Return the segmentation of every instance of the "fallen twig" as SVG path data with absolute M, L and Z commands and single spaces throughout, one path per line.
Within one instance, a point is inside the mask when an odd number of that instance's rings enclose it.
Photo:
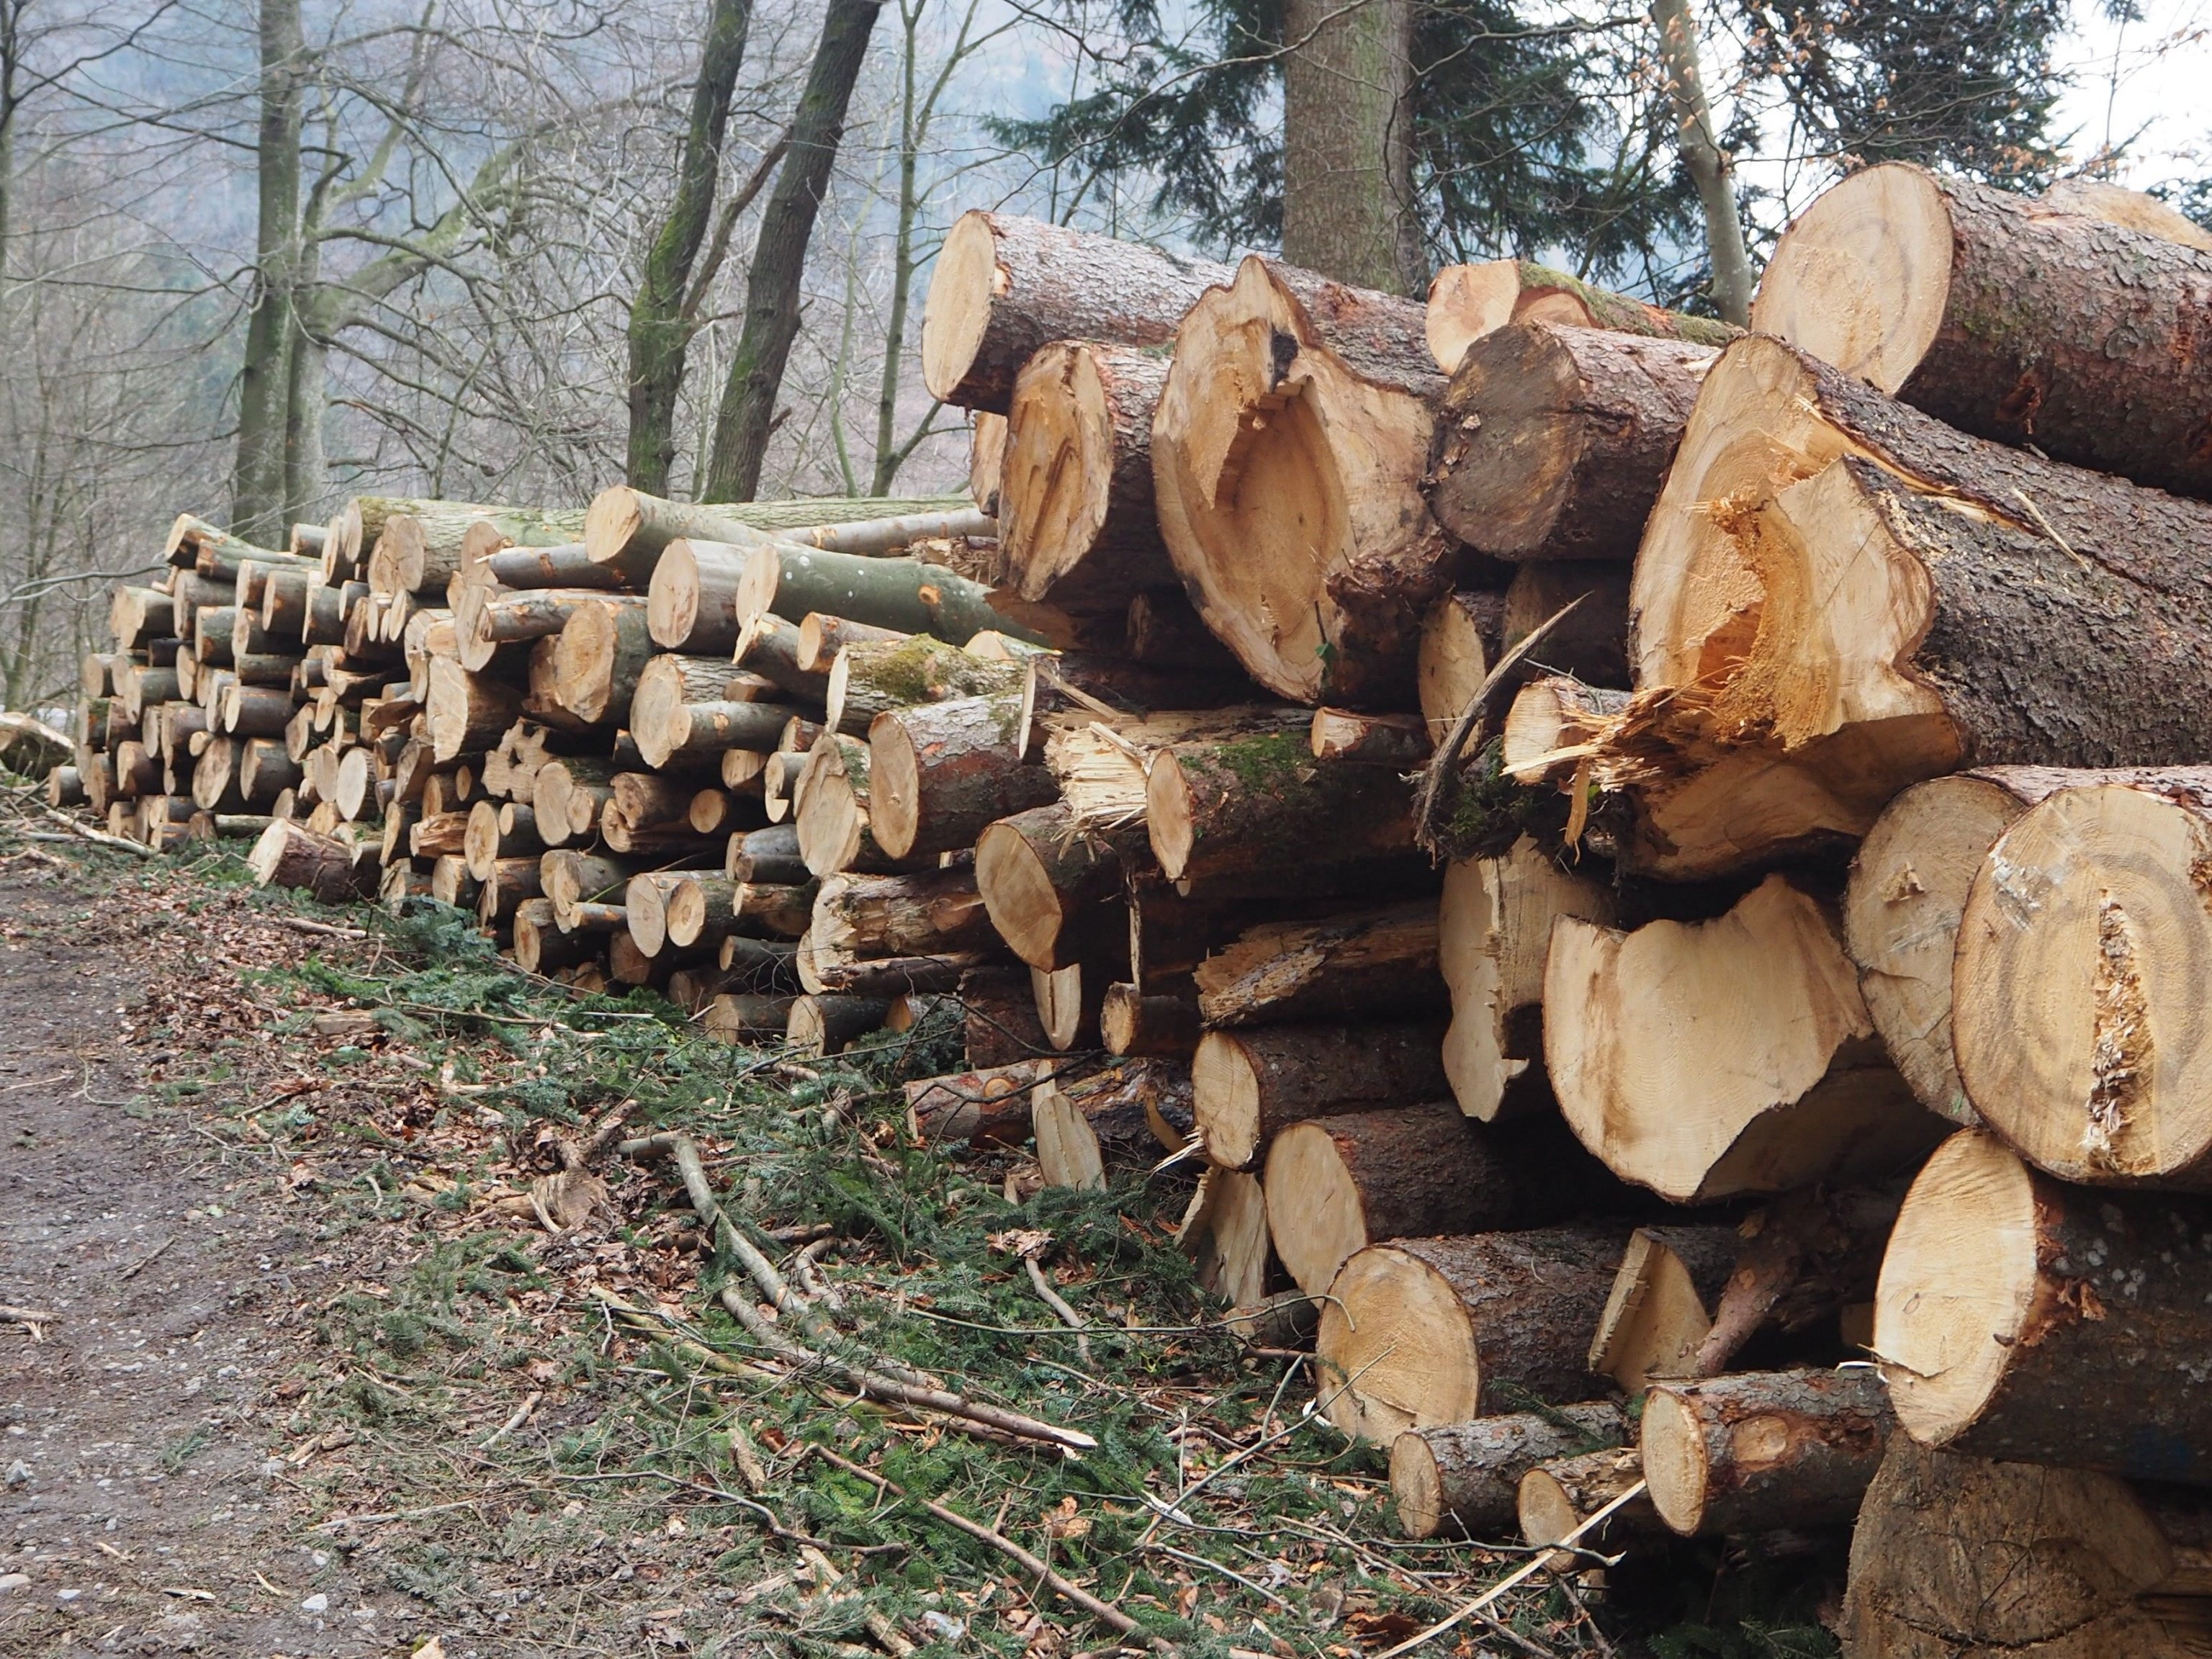
M 1375 1656 L 1373 1659 L 1396 1659 L 1473 1618 L 1476 1618 L 1509 1591 L 1547 1569 L 1547 1552 L 1540 1553 L 1520 1568 L 1446 1618 Z M 1552 1548 L 1571 1546 L 1612 1516 L 1645 1493 L 1648 1483 L 1640 1480 L 1587 1518 L 1554 1544 Z
M 1071 1328 L 1081 1332 L 1086 1322 L 1055 1291 L 1034 1255 L 1024 1255 L 1023 1260 L 1032 1285 L 1047 1305 Z M 1091 1364 L 1091 1354 L 1086 1334 L 1077 1336 L 1077 1352 L 1085 1366 Z
M 1144 1634 L 1142 1625 L 1125 1612 L 1087 1592 L 1049 1567 L 1047 1563 L 998 1532 L 930 1500 L 909 1493 L 892 1481 L 817 1444 L 813 1454 L 835 1467 L 866 1480 L 889 1495 L 917 1504 L 933 1517 L 1001 1553 L 1059 1595 L 1124 1636 Z
M 370 936 L 367 930 L 319 922 L 308 918 L 289 915 L 278 915 L 274 919 L 279 926 L 301 933 L 351 940 L 366 940 Z
M 1095 1437 L 1005 1408 L 971 1400 L 935 1386 L 903 1366 L 872 1356 L 878 1369 L 848 1362 L 792 1340 L 765 1318 L 735 1284 L 729 1284 L 718 1293 L 722 1306 L 757 1341 L 779 1359 L 797 1369 L 835 1373 L 862 1393 L 966 1420 L 1011 1435 L 1079 1451 L 1096 1449 Z M 740 1233 L 713 1194 L 695 1143 L 683 1134 L 660 1134 L 623 1142 L 619 1149 L 628 1157 L 650 1153 L 668 1157 L 677 1166 L 695 1209 L 722 1249 L 742 1262 L 763 1296 L 781 1312 L 788 1310 L 808 1336 L 824 1347 L 836 1340 L 835 1333 L 823 1333 L 812 1313 L 765 1256 Z

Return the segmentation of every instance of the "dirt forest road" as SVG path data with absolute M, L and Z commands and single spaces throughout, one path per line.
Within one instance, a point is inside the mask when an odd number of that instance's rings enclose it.
M 0 1340 L 5 1495 L 0 1497 L 0 1651 L 14 1654 L 203 1652 L 334 1656 L 401 1652 L 415 1620 L 403 1596 L 362 1580 L 337 1552 L 302 1537 L 271 1442 L 300 1351 L 299 1306 L 331 1282 L 336 1264 L 279 1177 L 250 1168 L 184 1113 L 148 1106 L 140 1093 L 146 1070 L 163 1059 L 127 1042 L 155 961 L 143 931 L 160 914 L 96 908 L 27 860 L 15 861 L 0 898 L 0 1296 L 9 1323 Z

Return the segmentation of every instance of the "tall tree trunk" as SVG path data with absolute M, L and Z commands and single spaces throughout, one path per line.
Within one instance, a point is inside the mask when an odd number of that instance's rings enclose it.
M 318 303 L 325 294 L 319 285 L 319 246 L 311 234 L 304 234 L 300 246 L 287 354 L 283 440 L 283 509 L 277 522 L 283 528 L 296 521 L 319 521 L 325 517 L 325 464 L 323 428 L 325 404 L 325 371 L 331 320 L 322 314 L 333 307 Z
M 800 321 L 800 289 L 811 236 L 842 137 L 846 113 L 883 0 L 830 0 L 819 42 L 791 130 L 788 152 L 763 217 L 749 277 L 744 327 L 732 360 L 716 420 L 704 498 L 721 501 L 750 501 L 757 493 L 783 374 Z
M 1425 289 L 1427 274 L 1413 197 L 1411 112 L 1413 8 L 1409 0 L 1290 0 L 1285 11 L 1283 258 L 1346 283 L 1413 295 Z
M 918 205 L 918 118 L 926 121 L 927 112 L 918 107 L 916 82 L 920 6 L 902 11 L 901 135 L 898 198 L 890 311 L 884 337 L 878 402 L 875 455 L 870 494 L 885 495 L 907 456 L 896 441 L 896 408 L 915 263 L 914 242 Z
M 1652 15 L 1659 36 L 1660 60 L 1668 96 L 1675 112 L 1679 153 L 1698 192 L 1704 215 L 1711 273 L 1711 296 L 1724 320 L 1739 326 L 1747 325 L 1754 284 L 1735 194 L 1732 157 L 1720 146 L 1703 84 L 1694 27 L 1686 0 L 1652 0 Z
M 295 334 L 301 199 L 300 174 L 305 50 L 298 0 L 260 0 L 260 120 L 257 143 L 258 197 L 257 265 L 240 380 L 237 451 L 233 484 L 232 531 L 258 545 L 279 545 L 285 532 L 286 445 L 291 378 L 289 361 Z
M 693 328 L 684 306 L 691 270 L 707 233 L 714 202 L 728 112 L 747 43 L 752 0 L 714 0 L 688 119 L 679 150 L 676 194 L 649 248 L 631 308 L 629 331 L 629 424 L 626 477 L 631 485 L 657 495 L 666 495 L 676 451 L 673 423 Z

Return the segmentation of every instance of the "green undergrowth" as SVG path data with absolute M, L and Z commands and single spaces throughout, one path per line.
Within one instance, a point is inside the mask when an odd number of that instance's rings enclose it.
M 582 1584 L 617 1540 L 678 1538 L 692 1651 L 805 1655 L 887 1651 L 881 1621 L 927 1654 L 1058 1655 L 1111 1648 L 1115 1638 L 1001 1553 L 814 1455 L 822 1447 L 1003 1534 L 1188 1654 L 1373 1655 L 1456 1608 L 1526 1559 L 1509 1544 L 1411 1543 L 1393 1536 L 1383 1454 L 1351 1443 L 1318 1416 L 1307 1364 L 1231 1338 L 1172 1235 L 1193 1192 L 1188 1169 L 1117 1168 L 1104 1192 L 1038 1189 L 1018 1152 L 945 1154 L 913 1142 L 899 1085 L 958 1066 L 953 1010 L 828 1060 L 709 1042 L 652 992 L 592 996 L 515 973 L 452 910 L 332 912 L 286 895 L 236 894 L 236 862 L 218 854 L 193 863 L 206 893 L 368 930 L 292 966 L 243 966 L 241 978 L 284 1012 L 271 1035 L 294 1060 L 360 1087 L 313 1109 L 214 1085 L 207 1095 L 288 1158 L 306 1143 L 327 1149 L 317 1182 L 331 1249 L 373 1223 L 414 1218 L 426 1241 L 402 1268 L 320 1309 L 317 1329 L 347 1374 L 301 1402 L 295 1432 L 325 1423 L 375 1448 L 426 1442 L 414 1479 L 500 1494 L 495 1521 L 446 1516 L 381 1552 L 389 1582 L 434 1609 L 471 1607 L 513 1574 Z M 669 1164 L 612 1154 L 599 1164 L 616 1214 L 563 1238 L 478 1207 L 495 1170 L 526 1160 L 548 1129 L 573 1140 L 620 1104 L 630 1134 L 678 1130 L 696 1139 L 726 1212 L 790 1271 L 794 1229 L 827 1230 L 819 1269 L 844 1305 L 822 1310 L 840 1358 L 912 1366 L 952 1390 L 1095 1437 L 1083 1454 L 974 1437 L 946 1419 L 858 1398 L 837 1375 L 793 1375 L 721 1309 L 716 1293 L 743 1270 L 711 1251 Z M 1424 1650 L 1437 1654 L 1650 1654 L 1656 1659 L 1804 1659 L 1836 1651 L 1812 1611 L 1832 1571 L 1685 1547 L 1617 1567 L 1611 1585 L 1539 1578 Z M 543 1396 L 527 1427 L 486 1444 L 485 1389 Z M 319 1049 L 310 1030 L 337 1004 L 371 1015 L 375 1032 Z M 1030 1281 L 1026 1250 L 1086 1325 L 1065 1328 Z M 626 1315 L 592 1294 L 618 1256 Z M 301 1488 L 331 1507 L 358 1499 L 309 1473 Z

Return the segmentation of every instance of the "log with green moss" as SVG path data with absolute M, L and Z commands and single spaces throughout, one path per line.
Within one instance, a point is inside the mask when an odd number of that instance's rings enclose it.
M 1231 876 L 1406 854 L 1413 849 L 1412 791 L 1391 769 L 1316 759 L 1304 733 L 1274 732 L 1219 741 L 1177 744 L 1159 751 L 1150 763 L 1146 781 L 1146 821 L 1152 852 L 1170 880 Z

